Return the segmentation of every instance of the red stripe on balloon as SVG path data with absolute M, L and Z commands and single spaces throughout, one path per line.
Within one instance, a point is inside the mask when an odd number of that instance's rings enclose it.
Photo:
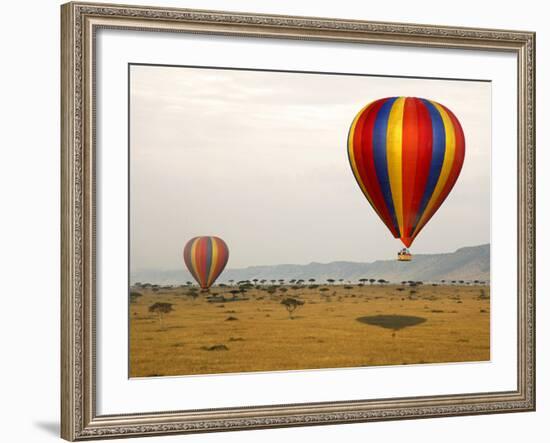
M 402 237 L 409 237 L 413 221 L 412 207 L 418 157 L 419 131 L 418 125 L 417 108 L 414 98 L 406 98 L 404 104 L 402 134 L 402 182 L 403 228 Z
M 409 217 L 409 226 L 410 230 L 407 232 L 407 236 L 411 235 L 419 212 L 421 208 L 422 199 L 427 185 L 432 158 L 432 123 L 429 111 L 421 99 L 414 98 L 418 125 L 417 132 L 418 139 L 417 144 L 418 148 L 415 177 L 412 194 Z M 412 243 L 414 237 L 409 241 Z
M 207 243 L 208 239 L 204 237 L 200 237 L 197 241 L 195 260 L 196 265 L 197 269 L 197 273 L 199 277 L 199 282 L 202 288 L 206 287 L 207 273 L 207 260 L 206 253 Z
M 395 237 L 399 237 L 399 234 L 393 225 L 391 216 L 388 208 L 386 204 L 380 187 L 374 164 L 373 143 L 372 144 L 374 126 L 378 112 L 387 99 L 383 99 L 375 102 L 363 111 L 356 124 L 353 143 L 353 149 L 356 166 L 360 181 L 362 182 L 370 196 L 373 204 L 378 211 L 382 220 Z

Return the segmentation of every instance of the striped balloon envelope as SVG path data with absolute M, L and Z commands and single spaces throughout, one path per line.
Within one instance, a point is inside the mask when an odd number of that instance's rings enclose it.
M 183 255 L 184 261 L 190 273 L 203 290 L 209 289 L 224 269 L 227 263 L 229 256 L 229 251 L 227 245 L 221 238 L 213 236 L 200 236 L 195 237 L 188 241 L 184 248 Z
M 391 97 L 377 100 L 364 107 L 353 120 L 348 137 L 348 153 L 350 164 L 356 179 L 367 200 L 395 238 L 399 238 L 406 247 L 410 246 L 419 233 L 443 203 L 455 184 L 461 171 L 465 155 L 465 140 L 463 130 L 456 116 L 445 106 L 427 99 L 411 97 Z

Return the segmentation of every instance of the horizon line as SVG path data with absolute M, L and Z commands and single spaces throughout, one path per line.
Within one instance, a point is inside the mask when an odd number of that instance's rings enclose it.
M 264 268 L 280 266 L 308 266 L 313 264 L 326 265 L 337 263 L 365 264 L 365 265 L 388 261 L 395 261 L 395 259 L 389 258 L 387 259 L 379 259 L 367 262 L 347 260 L 335 260 L 327 262 L 315 261 L 311 261 L 307 263 L 291 263 L 267 264 L 250 265 L 242 267 L 225 268 L 224 272 L 231 271 L 239 271 L 254 268 Z M 460 250 L 468 248 L 476 248 L 486 246 L 490 246 L 490 242 L 485 243 L 459 247 L 453 251 L 447 252 L 422 253 L 416 254 L 412 255 L 416 257 L 435 255 L 447 255 L 456 253 Z M 167 272 L 180 272 L 182 268 L 141 268 L 134 271 L 129 270 L 129 274 L 148 271 Z M 186 272 L 189 272 L 185 269 L 182 269 Z

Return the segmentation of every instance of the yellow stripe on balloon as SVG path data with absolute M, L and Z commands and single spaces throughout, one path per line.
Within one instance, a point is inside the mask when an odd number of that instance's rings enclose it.
M 386 139 L 388 172 L 392 197 L 400 234 L 403 235 L 404 231 L 403 226 L 403 207 L 402 172 L 402 141 L 403 119 L 405 99 L 403 96 L 394 101 L 388 120 Z
M 371 102 L 360 110 L 357 114 L 353 121 L 349 132 L 348 143 L 348 153 L 350 161 L 351 166 L 355 177 L 368 201 L 379 217 L 382 218 L 381 214 L 373 203 L 372 199 L 367 190 L 366 187 L 362 181 L 359 173 L 357 167 L 354 152 L 353 139 L 354 141 L 355 130 L 357 123 L 359 119 L 362 115 L 365 110 L 373 103 Z
M 207 282 L 208 286 L 212 285 L 214 277 L 214 271 L 217 266 L 218 254 L 218 244 L 217 239 L 213 238 L 211 239 L 212 243 L 212 255 L 210 269 L 208 278 Z
M 454 127 L 450 118 L 446 111 L 437 103 L 430 101 L 430 103 L 434 105 L 442 117 L 445 131 L 445 152 L 441 172 L 438 181 L 424 212 L 421 217 L 417 225 L 413 236 L 421 229 L 426 222 L 447 181 L 451 171 L 454 161 L 456 145 Z
M 196 277 L 200 279 L 197 267 L 196 256 L 196 247 L 199 239 L 197 237 L 193 242 L 191 249 L 190 255 L 191 257 L 191 262 L 194 273 L 198 276 Z

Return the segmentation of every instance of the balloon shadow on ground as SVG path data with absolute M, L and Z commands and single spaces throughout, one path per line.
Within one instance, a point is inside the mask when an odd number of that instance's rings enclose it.
M 392 315 L 378 315 L 374 316 L 370 316 L 360 317 L 355 320 L 369 325 L 378 326 L 386 329 L 390 329 L 394 331 L 397 331 L 407 327 L 415 326 L 423 323 L 428 319 L 421 317 L 414 316 Z

